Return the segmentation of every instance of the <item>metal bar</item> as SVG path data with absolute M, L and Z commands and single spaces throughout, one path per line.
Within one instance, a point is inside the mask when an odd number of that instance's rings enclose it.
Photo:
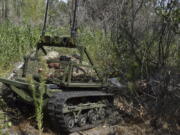
M 62 83 L 65 83 L 68 77 L 68 72 L 70 67 L 68 63 L 68 66 L 65 68 L 63 76 Z
M 47 19 L 49 4 L 49 0 L 47 0 L 46 9 L 44 17 L 44 23 L 41 36 L 44 36 L 46 31 L 46 27 Z
M 24 56 L 24 60 L 23 71 L 22 77 L 26 77 L 28 66 L 29 60 L 29 56 L 25 57 Z
M 98 88 L 105 87 L 108 85 L 103 85 L 103 83 L 89 83 L 91 82 L 83 83 L 75 83 L 77 82 L 73 83 L 69 82 L 70 83 L 64 83 L 65 86 L 71 87 L 74 88 L 72 87 L 77 88 Z
M 87 48 L 84 48 L 84 52 L 86 55 L 90 63 L 94 69 L 96 73 L 100 80 L 102 80 L 102 78 L 100 74 L 98 72 L 92 59 L 91 58 L 91 57 L 86 49 Z
M 68 106 L 63 109 L 63 113 L 74 112 L 74 111 L 85 110 L 89 109 L 98 108 L 106 107 L 108 105 L 104 104 L 100 104 L 92 103 L 88 103 L 90 104 L 86 104 L 77 106 Z
M 71 31 L 71 37 L 76 38 L 76 33 L 77 27 L 76 29 L 77 25 L 76 27 L 77 24 L 76 19 L 77 11 L 77 7 L 78 5 L 77 0 L 73 0 L 74 2 L 74 6 L 73 15 L 73 19 Z
M 68 68 L 70 68 L 68 76 L 68 80 L 67 84 L 69 87 L 70 82 L 71 84 L 71 80 L 72 74 L 73 66 L 70 62 L 70 67 Z

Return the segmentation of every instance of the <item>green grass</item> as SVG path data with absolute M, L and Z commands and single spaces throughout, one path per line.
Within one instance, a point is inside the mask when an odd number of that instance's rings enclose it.
M 39 37 L 39 34 L 40 32 L 38 28 L 33 28 L 27 25 L 23 26 L 17 26 L 8 22 L 1 24 L 0 25 L 0 75 L 2 75 L 4 74 L 12 68 L 14 63 L 15 63 L 23 58 L 22 56 L 26 53 L 33 48 L 36 42 Z
M 47 80 L 46 76 L 48 72 L 48 67 L 46 61 L 43 59 L 41 59 L 39 65 L 40 67 L 44 69 L 40 74 L 40 82 L 38 88 L 37 87 L 36 83 L 33 79 L 32 75 L 28 76 L 27 79 L 30 84 L 31 84 L 31 88 L 33 97 L 33 100 L 35 108 L 35 116 L 37 124 L 38 129 L 39 131 L 39 135 L 41 135 L 43 131 L 43 116 L 44 118 L 43 110 L 44 98 L 43 100 L 44 96 L 46 87 L 45 84 L 45 80 Z
M 3 76 L 7 74 L 7 72 L 12 71 L 14 63 L 18 62 L 18 61 L 22 60 L 24 55 L 35 47 L 36 43 L 40 36 L 41 31 L 41 27 L 38 26 L 34 27 L 27 25 L 18 25 L 12 24 L 8 22 L 4 22 L 6 23 L 0 24 L 0 76 Z M 113 53 L 113 49 L 111 44 L 110 38 L 105 36 L 102 31 L 98 30 L 92 30 L 89 28 L 80 28 L 78 31 L 79 43 L 84 46 L 86 46 L 92 57 L 92 58 L 95 62 L 96 66 L 98 66 L 99 70 L 103 72 L 108 70 L 114 62 L 117 59 L 115 54 Z M 69 28 L 69 26 L 56 28 L 49 26 L 47 30 L 46 35 L 57 36 L 70 35 Z M 63 52 L 60 54 L 68 54 L 68 53 L 72 54 L 77 53 L 77 51 L 69 49 L 58 49 Z
M 78 39 L 80 44 L 87 47 L 87 49 L 92 57 L 96 65 L 102 73 L 110 74 L 115 73 L 115 76 L 119 76 L 120 73 L 125 74 L 125 77 L 129 80 L 134 80 L 139 79 L 141 75 L 143 77 L 148 75 L 150 71 L 155 69 L 157 64 L 151 61 L 158 61 L 158 42 L 154 41 L 150 47 L 146 44 L 151 36 L 147 32 L 146 38 L 139 43 L 141 45 L 136 49 L 136 53 L 143 61 L 143 65 L 139 64 L 132 53 L 130 48 L 126 40 L 122 38 L 122 44 L 118 45 L 116 43 L 112 44 L 112 35 L 109 33 L 105 35 L 103 31 L 99 29 L 95 29 L 88 27 L 80 27 L 78 30 Z M 9 22 L 5 22 L 0 24 L 0 76 L 5 75 L 8 71 L 12 71 L 13 64 L 21 60 L 25 54 L 34 48 L 36 43 L 40 36 L 42 26 L 31 26 L 26 24 L 16 25 Z M 176 66 L 180 65 L 179 62 L 179 56 L 177 43 L 173 43 L 175 44 L 171 46 L 169 53 L 169 57 L 166 61 L 167 65 Z M 66 26 L 62 27 L 48 26 L 47 30 L 46 35 L 57 36 L 70 35 L 70 26 Z M 77 53 L 77 51 L 62 48 L 58 50 L 60 50 L 62 55 L 69 54 Z

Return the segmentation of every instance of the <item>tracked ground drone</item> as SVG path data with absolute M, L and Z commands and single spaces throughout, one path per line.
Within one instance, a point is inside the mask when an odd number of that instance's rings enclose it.
M 32 89 L 31 85 L 27 79 L 27 75 L 31 75 L 36 85 L 37 90 L 41 91 L 40 86 L 41 80 L 40 75 L 43 70 L 43 66 L 39 67 L 40 59 L 40 53 L 43 53 L 44 56 L 48 55 L 49 48 L 60 48 L 77 49 L 79 53 L 78 58 L 74 58 L 77 60 L 72 60 L 72 56 L 57 56 L 54 58 L 49 59 L 45 59 L 48 69 L 45 82 L 44 92 L 44 109 L 51 124 L 56 131 L 73 132 L 83 130 L 94 127 L 100 124 L 105 122 L 108 118 L 114 115 L 114 102 L 114 95 L 108 91 L 110 89 L 110 85 L 107 80 L 98 71 L 88 51 L 85 47 L 80 45 L 76 39 L 77 36 L 76 31 L 77 29 L 76 24 L 76 20 L 77 0 L 74 0 L 74 8 L 73 23 L 71 29 L 71 33 L 69 37 L 53 37 L 45 35 L 49 3 L 49 0 L 47 0 L 47 4 L 46 8 L 44 24 L 41 37 L 37 45 L 36 51 L 34 53 L 24 57 L 23 67 L 10 79 L 0 78 L 0 82 L 1 82 L 8 87 L 11 94 L 25 103 L 32 104 L 33 106 L 33 98 Z M 84 57 L 86 57 L 86 64 L 83 64 Z M 6 94 L 6 98 L 8 97 Z

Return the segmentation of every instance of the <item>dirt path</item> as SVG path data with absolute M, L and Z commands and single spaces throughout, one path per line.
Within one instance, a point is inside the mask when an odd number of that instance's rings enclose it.
M 113 127 L 108 126 L 110 127 L 106 126 L 99 126 L 101 127 L 97 127 L 89 130 L 73 133 L 69 135 L 114 135 L 115 132 L 114 131 Z

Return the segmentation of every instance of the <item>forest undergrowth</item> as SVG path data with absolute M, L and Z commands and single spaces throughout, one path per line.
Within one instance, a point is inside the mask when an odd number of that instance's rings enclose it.
M 33 28 L 27 25 L 23 26 L 19 26 L 11 23 L 9 22 L 5 22 L 1 24 L 0 25 L 0 74 L 1 76 L 6 74 L 7 72 L 11 70 L 12 72 L 12 69 L 15 63 L 23 60 L 23 56 L 30 50 L 32 50 L 36 42 L 39 37 L 39 32 L 38 28 Z
M 82 45 L 86 46 L 88 50 L 90 50 L 91 54 L 97 65 L 102 74 L 105 73 L 104 75 L 111 77 L 118 77 L 128 89 L 116 91 L 118 96 L 117 101 L 117 105 L 128 115 L 124 116 L 124 123 L 121 122 L 115 129 L 118 133 L 120 135 L 124 133 L 128 133 L 134 135 L 140 135 L 138 134 L 147 135 L 157 135 L 163 135 L 167 134 L 178 135 L 180 132 L 180 110 L 179 105 L 180 101 L 179 96 L 179 71 L 171 68 L 166 68 L 162 69 L 151 77 L 152 78 L 148 80 L 144 79 L 137 79 L 132 78 L 132 77 L 137 69 L 133 70 L 134 67 L 138 68 L 138 65 L 130 62 L 133 65 L 130 65 L 129 71 L 124 74 L 121 73 L 120 64 L 115 64 L 119 60 L 115 53 L 113 53 L 114 48 L 109 44 L 113 44 L 110 39 L 105 36 L 100 30 L 93 31 L 89 28 L 85 28 L 79 30 L 79 40 Z M 39 27 L 34 28 L 29 26 L 17 26 L 9 23 L 7 24 L 1 24 L 0 27 L 2 31 L 0 41 L 1 45 L 0 52 L 1 50 L 0 56 L 1 62 L 0 68 L 0 72 L 1 76 L 6 74 L 8 71 L 12 71 L 15 63 L 22 60 L 24 55 L 30 51 L 34 49 L 39 37 L 40 29 Z M 68 32 L 67 27 L 63 28 L 60 28 L 56 31 L 49 29 L 48 35 L 63 35 Z M 32 122 L 27 121 L 25 125 L 29 128 Z M 121 78 L 125 78 L 124 80 Z
M 180 112 L 179 104 L 178 81 L 178 70 L 174 75 L 166 74 L 165 73 L 173 72 L 169 69 L 166 69 L 162 72 L 160 72 L 155 75 L 149 80 L 136 80 L 132 77 L 136 71 L 138 67 L 137 63 L 132 63 L 129 61 L 124 65 L 130 64 L 129 70 L 124 74 L 121 73 L 121 69 L 124 60 L 116 64 L 119 60 L 115 52 L 113 52 L 115 48 L 109 44 L 113 44 L 110 39 L 105 36 L 101 30 L 93 31 L 89 28 L 83 28 L 79 30 L 79 40 L 82 45 L 86 46 L 98 66 L 99 70 L 107 76 L 112 77 L 117 77 L 121 80 L 124 80 L 120 77 L 123 77 L 126 81 L 125 85 L 129 88 L 124 91 L 119 90 L 119 94 L 123 98 L 118 102 L 122 104 L 132 116 L 141 120 L 142 122 L 145 118 L 149 117 L 150 123 L 156 129 L 164 127 L 164 123 L 169 131 L 171 127 L 176 128 L 175 132 L 178 130 L 180 122 L 179 117 L 179 110 Z M 27 25 L 23 26 L 19 26 L 9 23 L 5 23 L 0 25 L 0 42 L 1 46 L 0 51 L 0 74 L 1 76 L 5 75 L 8 71 L 12 71 L 13 65 L 17 62 L 22 60 L 24 55 L 30 51 L 34 49 L 39 37 L 40 33 L 40 27 L 32 27 Z M 64 35 L 64 33 L 68 33 L 67 27 L 54 30 L 50 27 L 46 35 Z

